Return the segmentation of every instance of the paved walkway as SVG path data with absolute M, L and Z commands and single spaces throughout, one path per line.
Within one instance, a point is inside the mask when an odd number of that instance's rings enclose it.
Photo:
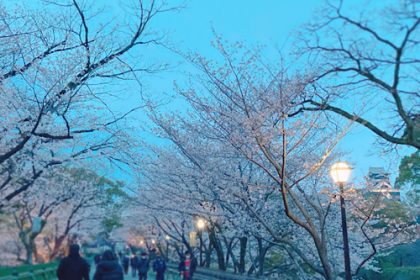
M 169 272 L 165 273 L 165 280 L 181 280 L 181 278 L 177 275 L 173 273 Z M 124 275 L 124 280 L 138 280 L 138 276 L 134 277 L 131 276 L 131 267 L 127 275 Z M 156 278 L 155 273 L 150 270 L 148 274 L 148 280 L 155 280 Z M 91 269 L 91 279 L 93 280 L 93 276 L 95 271 L 95 269 Z

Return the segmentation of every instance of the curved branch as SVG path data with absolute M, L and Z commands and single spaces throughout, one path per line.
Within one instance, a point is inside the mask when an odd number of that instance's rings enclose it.
M 364 126 L 382 138 L 392 143 L 406 145 L 415 147 L 419 149 L 420 147 L 420 143 L 415 140 L 417 139 L 412 139 L 405 137 L 397 137 L 393 136 L 382 130 L 372 123 L 365 119 L 355 114 L 350 113 L 340 108 L 330 105 L 326 103 L 321 103 L 311 100 L 307 100 L 302 103 L 308 103 L 317 107 L 303 107 L 303 110 L 310 111 L 330 111 L 340 115 L 348 119 L 356 122 Z M 408 130 L 413 128 L 407 127 Z

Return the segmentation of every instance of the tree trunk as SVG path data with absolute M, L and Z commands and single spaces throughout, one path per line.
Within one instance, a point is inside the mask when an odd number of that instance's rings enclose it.
M 50 261 L 54 259 L 58 256 L 59 253 L 62 248 L 63 242 L 65 241 L 66 235 L 62 235 L 57 238 L 55 238 L 54 242 L 54 246 L 50 255 L 49 258 Z
M 258 249 L 258 276 L 262 276 L 264 271 L 264 263 L 266 250 L 265 249 L 263 246 L 263 242 L 261 238 L 255 238 L 257 239 Z
M 220 241 L 216 236 L 214 229 L 213 229 L 209 231 L 209 237 L 211 241 L 216 252 L 216 254 L 218 262 L 218 269 L 221 270 L 225 271 L 226 270 L 226 266 L 224 256 L 223 249 L 221 245 Z
M 324 272 L 324 278 L 327 280 L 333 280 L 334 278 L 332 269 L 329 262 L 326 248 L 326 244 L 323 244 L 323 245 L 318 242 L 317 243 L 317 239 L 313 239 L 315 240 L 315 244 L 321 261 Z
M 228 267 L 229 265 L 230 259 L 232 259 L 233 264 L 234 268 L 234 271 L 236 274 L 237 270 L 237 266 L 236 261 L 234 258 L 232 250 L 233 250 L 233 243 L 235 238 L 232 238 L 229 242 L 225 236 L 224 238 L 223 236 L 226 249 L 225 266 Z M 231 256 L 232 258 L 230 258 Z
M 247 275 L 249 275 L 249 276 L 253 274 L 255 270 L 255 266 L 253 263 L 249 269 L 248 268 Z
M 212 244 L 210 240 L 209 243 L 208 250 L 205 251 L 205 267 L 208 268 L 210 267 L 211 263 L 211 257 L 213 250 Z
M 238 269 L 240 274 L 246 273 L 245 272 L 245 261 L 247 245 L 248 240 L 247 237 L 241 237 L 240 240 L 240 249 L 239 264 Z
M 33 246 L 30 244 L 25 244 L 26 255 L 25 262 L 27 264 L 32 265 L 33 263 Z
M 25 264 L 33 264 L 34 254 L 34 250 L 36 253 L 35 246 L 35 239 L 37 235 L 33 233 L 29 230 L 24 230 L 19 233 L 19 237 L 25 249 Z

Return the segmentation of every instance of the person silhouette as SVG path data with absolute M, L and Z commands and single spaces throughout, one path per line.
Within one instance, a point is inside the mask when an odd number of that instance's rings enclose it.
M 73 244 L 69 246 L 69 255 L 62 259 L 57 270 L 57 276 L 59 280 L 89 280 L 89 275 L 90 267 L 88 263 L 85 259 L 81 257 L 79 252 L 80 248 L 78 244 Z
M 166 269 L 166 263 L 164 259 L 161 255 L 159 251 L 157 251 L 155 261 L 154 259 L 153 265 L 153 269 L 156 273 L 156 280 L 164 280 L 164 276 Z
M 101 260 L 97 266 L 94 276 L 93 280 L 123 280 L 124 278 L 124 274 L 123 269 L 119 263 L 117 258 L 115 254 L 110 250 L 108 250 L 103 253 L 102 258 Z

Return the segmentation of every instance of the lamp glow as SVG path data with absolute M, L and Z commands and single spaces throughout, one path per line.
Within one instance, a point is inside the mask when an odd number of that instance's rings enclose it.
M 206 223 L 205 220 L 201 219 L 199 219 L 196 223 L 197 228 L 200 230 L 204 229 L 206 227 Z
M 349 180 L 351 172 L 351 167 L 345 162 L 338 162 L 334 164 L 333 164 L 330 170 L 330 174 L 334 182 L 335 183 L 339 184 L 343 184 L 347 182 Z

